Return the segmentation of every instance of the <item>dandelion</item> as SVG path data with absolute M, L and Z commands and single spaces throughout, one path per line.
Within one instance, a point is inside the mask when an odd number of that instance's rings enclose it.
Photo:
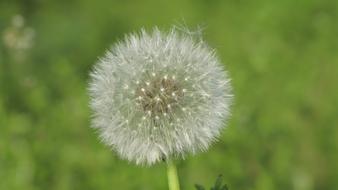
M 143 165 L 151 165 L 162 160 L 170 160 L 174 158 L 183 158 L 188 154 L 194 154 L 205 150 L 216 140 L 224 126 L 224 121 L 229 117 L 229 109 L 232 99 L 231 88 L 227 74 L 223 69 L 219 60 L 212 49 L 200 40 L 195 40 L 192 36 L 173 29 L 168 32 L 163 32 L 156 28 L 149 33 L 143 30 L 139 33 L 129 35 L 122 41 L 113 46 L 97 63 L 91 74 L 91 81 L 89 87 L 91 98 L 91 107 L 94 113 L 92 126 L 97 130 L 103 142 L 116 151 L 121 158 Z M 171 169 L 169 173 L 175 171 Z
M 8 49 L 17 50 L 25 50 L 31 48 L 33 44 L 33 40 L 35 35 L 35 32 L 33 28 L 25 26 L 25 22 L 24 18 L 20 15 L 15 15 L 12 19 L 11 26 L 8 27 L 4 32 L 3 36 L 3 40 L 5 45 Z
M 228 115 L 228 109 L 231 101 L 231 97 L 229 80 L 218 59 L 212 50 L 202 41 L 195 42 L 191 36 L 182 34 L 173 29 L 168 33 L 164 33 L 156 29 L 151 34 L 143 31 L 139 34 L 128 35 L 125 40 L 115 45 L 97 64 L 91 75 L 92 79 L 90 84 L 91 106 L 94 112 L 93 128 L 97 128 L 103 141 L 117 151 L 121 157 L 140 164 L 153 164 L 161 160 L 179 156 L 183 157 L 188 153 L 194 153 L 205 150 L 218 137 L 224 121 Z

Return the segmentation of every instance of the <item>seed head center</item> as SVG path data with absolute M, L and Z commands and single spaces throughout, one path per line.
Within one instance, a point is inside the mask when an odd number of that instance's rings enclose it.
M 157 119 L 161 116 L 166 116 L 179 105 L 179 101 L 183 96 L 183 91 L 177 80 L 166 77 L 162 78 L 154 78 L 150 81 L 145 82 L 144 84 L 140 84 L 137 88 L 135 95 L 136 95 L 136 99 L 138 103 L 146 114 Z

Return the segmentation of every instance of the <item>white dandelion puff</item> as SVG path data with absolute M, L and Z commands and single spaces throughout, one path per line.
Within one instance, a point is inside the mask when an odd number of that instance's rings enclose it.
M 229 117 L 229 107 L 232 101 L 231 87 L 227 73 L 223 69 L 219 60 L 212 49 L 200 40 L 195 40 L 190 35 L 178 32 L 174 29 L 166 33 L 154 28 L 152 32 L 148 33 L 143 30 L 138 34 L 132 34 L 126 37 L 124 41 L 117 43 L 97 63 L 91 75 L 91 81 L 89 87 L 91 98 L 91 107 L 94 113 L 92 126 L 97 129 L 102 141 L 118 153 L 120 157 L 141 164 L 151 165 L 161 160 L 176 157 L 183 157 L 187 154 L 206 150 L 212 142 L 216 140 L 224 126 L 224 121 Z
M 5 29 L 3 36 L 3 40 L 5 45 L 8 49 L 15 50 L 26 50 L 32 47 L 33 45 L 35 35 L 35 31 L 33 28 L 25 26 L 25 19 L 20 15 L 16 15 L 12 18 L 12 22 L 10 26 Z

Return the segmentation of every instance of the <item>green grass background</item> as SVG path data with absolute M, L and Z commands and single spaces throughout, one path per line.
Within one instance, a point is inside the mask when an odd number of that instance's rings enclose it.
M 231 190 L 338 190 L 338 1 L 330 0 L 256 0 L 175 0 L 171 1 L 155 0 L 134 1 L 130 0 L 61 0 L 57 1 L 35 0 L 0 0 L 0 190 L 35 190 L 39 189 L 64 190 L 115 190 L 133 189 L 138 190 L 167 189 L 166 164 L 159 164 L 149 168 L 136 166 L 120 159 L 99 141 L 94 131 L 89 127 L 90 119 L 87 89 L 88 74 L 98 56 L 102 56 L 105 50 L 127 33 L 137 31 L 143 27 L 147 29 L 158 26 L 166 31 L 173 24 L 183 24 L 194 29 L 198 24 L 204 28 L 203 36 L 210 45 L 216 49 L 232 79 L 235 99 L 227 129 L 223 131 L 220 141 L 214 144 L 207 152 L 188 157 L 178 163 L 178 167 L 182 190 L 192 190 L 195 183 L 210 186 L 221 173 Z M 22 52 L 10 49 L 3 43 L 2 35 L 11 24 L 11 18 L 18 13 L 25 18 L 26 24 L 35 30 L 34 46 Z

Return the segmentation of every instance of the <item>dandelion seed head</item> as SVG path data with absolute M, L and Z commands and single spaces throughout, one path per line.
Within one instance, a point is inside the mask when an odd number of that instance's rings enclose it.
M 138 34 L 131 34 L 122 41 L 113 46 L 111 50 L 107 51 L 106 55 L 98 61 L 91 73 L 91 81 L 89 87 L 91 98 L 91 106 L 94 115 L 92 126 L 97 129 L 103 142 L 113 149 L 123 158 L 138 164 L 151 165 L 163 159 L 169 159 L 173 157 L 183 157 L 189 153 L 193 154 L 205 150 L 216 140 L 224 126 L 224 121 L 229 117 L 229 107 L 232 101 L 231 88 L 227 73 L 223 69 L 219 60 L 212 49 L 207 46 L 203 41 L 194 39 L 190 35 L 178 32 L 174 28 L 168 33 L 155 29 L 150 33 L 142 31 Z
M 7 27 L 4 31 L 3 36 L 3 40 L 5 47 L 6 47 L 11 50 L 19 51 L 26 50 L 30 49 L 33 45 L 34 43 L 35 31 L 32 27 L 25 26 L 25 20 L 23 16 L 19 15 L 15 15 L 12 19 L 11 25 Z

